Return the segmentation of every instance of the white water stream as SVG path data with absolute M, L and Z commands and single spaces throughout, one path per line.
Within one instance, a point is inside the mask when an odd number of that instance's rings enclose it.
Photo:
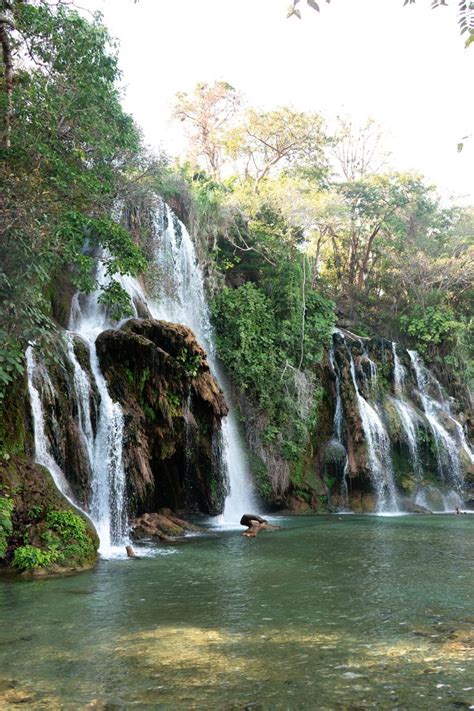
M 45 426 L 44 411 L 42 403 L 40 391 L 42 387 L 51 387 L 47 373 L 41 363 L 37 362 L 32 346 L 29 346 L 26 351 L 28 385 L 33 421 L 35 453 L 35 461 L 49 470 L 56 485 L 60 491 L 70 503 L 74 503 L 69 485 L 63 472 L 56 462 L 51 452 L 49 442 L 45 430 Z
M 430 384 L 434 386 L 442 397 L 441 389 L 439 384 L 425 367 L 418 353 L 414 351 L 408 350 L 417 383 L 420 400 L 427 420 L 433 434 L 437 452 L 438 469 L 440 477 L 459 494 L 463 493 L 464 477 L 458 451 L 459 445 L 467 450 L 471 456 L 462 428 L 451 415 L 447 404 L 438 401 L 429 395 Z M 442 421 L 442 412 L 453 422 L 458 441 L 446 428 Z
M 79 407 L 79 424 L 86 443 L 92 471 L 90 515 L 96 527 L 100 540 L 100 552 L 105 555 L 112 555 L 128 541 L 126 502 L 126 480 L 122 457 L 124 422 L 121 406 L 110 397 L 105 379 L 101 371 L 96 349 L 96 339 L 104 329 L 112 327 L 112 323 L 108 320 L 105 308 L 98 302 L 99 290 L 89 295 L 76 294 L 73 298 L 69 327 L 70 334 L 78 336 L 88 345 L 90 356 L 90 367 L 100 399 L 95 437 L 93 432 L 90 409 L 91 386 L 88 375 L 78 362 L 71 343 L 68 353 L 74 372 L 74 381 Z M 107 279 L 102 262 L 99 258 L 97 278 L 99 285 L 104 285 Z
M 193 242 L 185 226 L 179 221 L 166 204 L 162 203 L 161 210 L 155 214 L 155 262 L 159 271 L 158 292 L 153 299 L 146 298 L 142 291 L 141 298 L 145 300 L 153 318 L 184 324 L 192 329 L 201 345 L 206 351 L 210 368 L 223 390 L 230 409 L 228 415 L 222 422 L 222 430 L 224 442 L 224 459 L 229 478 L 230 492 L 227 498 L 221 523 L 232 526 L 239 524 L 242 513 L 256 513 L 258 508 L 256 504 L 245 451 L 241 443 L 235 411 L 227 384 L 216 358 L 212 326 L 205 293 L 203 272 L 197 258 Z
M 390 450 L 390 441 L 381 417 L 375 408 L 360 393 L 355 371 L 355 366 L 352 354 L 348 347 L 348 353 L 350 360 L 350 371 L 359 409 L 363 429 L 367 444 L 368 461 L 374 489 L 376 496 L 376 509 L 378 513 L 393 513 L 399 511 Z
M 344 507 L 349 507 L 349 461 L 343 440 L 343 414 L 341 390 L 341 382 L 339 368 L 336 362 L 334 350 L 334 344 L 332 341 L 329 351 L 329 359 L 335 376 L 336 384 L 336 402 L 333 423 L 333 440 L 343 448 L 346 453 L 341 486 L 342 501 Z

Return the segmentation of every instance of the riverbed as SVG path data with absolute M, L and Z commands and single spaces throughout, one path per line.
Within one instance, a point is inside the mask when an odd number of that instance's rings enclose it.
M 474 606 L 473 602 L 474 516 L 437 515 L 388 517 L 343 515 L 280 518 L 281 530 L 261 533 L 256 539 L 242 537 L 239 531 L 217 530 L 164 547 L 146 549 L 141 559 L 101 560 L 94 570 L 69 577 L 29 581 L 0 577 L 0 709 L 15 709 L 20 702 L 30 709 L 248 709 L 254 711 L 280 709 L 445 709 L 474 708 Z

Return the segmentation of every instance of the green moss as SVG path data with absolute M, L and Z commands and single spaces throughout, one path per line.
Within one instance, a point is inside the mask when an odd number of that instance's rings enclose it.
M 192 352 L 186 348 L 183 348 L 178 355 L 176 359 L 180 369 L 186 377 L 196 378 L 203 364 L 202 356 L 200 354 Z
M 147 420 L 154 422 L 157 418 L 157 416 L 155 410 L 150 406 L 146 403 L 142 403 L 142 408 Z
M 32 570 L 36 568 L 48 568 L 52 566 L 82 567 L 95 559 L 96 550 L 93 538 L 88 530 L 86 523 L 80 516 L 69 510 L 62 511 L 52 510 L 47 513 L 45 521 L 45 527 L 40 536 L 42 547 L 29 544 L 27 533 L 25 544 L 16 549 L 12 561 L 12 566 L 21 571 Z
M 10 498 L 4 497 L 0 497 L 0 559 L 5 557 L 7 546 L 7 541 L 13 530 L 12 521 L 12 515 L 14 507 L 13 502 Z
M 142 394 L 144 387 L 150 376 L 150 369 L 146 367 L 139 371 L 133 370 L 127 365 L 123 364 L 121 367 L 121 371 L 124 375 L 130 388 L 135 392 L 139 394 Z
M 407 454 L 397 448 L 393 448 L 392 455 L 392 461 L 395 481 L 398 486 L 407 493 L 410 493 L 414 484 L 415 477 L 410 460 Z
M 177 417 L 181 416 L 182 412 L 182 399 L 180 395 L 176 393 L 171 392 L 167 392 L 166 397 L 168 404 L 171 416 L 173 417 Z
M 273 492 L 266 465 L 263 461 L 252 452 L 248 451 L 252 471 L 254 475 L 256 485 L 259 493 L 265 501 L 271 502 Z
M 298 461 L 293 464 L 290 477 L 290 480 L 293 486 L 293 487 L 297 487 L 303 481 L 304 473 L 304 459 L 300 458 Z
M 24 454 L 27 442 L 27 419 L 25 415 L 27 408 L 27 401 L 26 382 L 24 378 L 17 378 L 10 386 L 8 395 L 5 402 L 2 405 L 2 412 L 0 418 L 0 460 L 7 461 L 13 456 Z

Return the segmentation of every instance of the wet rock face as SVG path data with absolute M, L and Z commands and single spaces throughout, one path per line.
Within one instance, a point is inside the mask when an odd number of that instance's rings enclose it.
M 48 441 L 51 453 L 58 465 L 64 473 L 76 501 L 87 510 L 90 499 L 91 470 L 84 439 L 77 424 L 79 408 L 73 382 L 73 373 L 65 352 L 61 362 L 48 363 L 48 369 L 42 364 L 35 370 L 34 383 L 39 392 L 44 412 L 45 435 Z M 89 349 L 80 339 L 75 339 L 74 350 L 84 369 L 89 371 Z M 90 397 L 92 425 L 95 429 L 100 398 L 96 390 L 92 387 Z M 57 348 L 61 347 L 60 340 Z
M 330 506 L 337 508 L 350 508 L 355 511 L 371 511 L 376 503 L 371 473 L 369 444 L 362 420 L 354 379 L 361 397 L 369 403 L 382 423 L 390 448 L 390 466 L 402 510 L 412 510 L 415 494 L 433 484 L 442 492 L 455 490 L 466 499 L 470 496 L 474 479 L 473 464 L 461 442 L 459 433 L 460 427 L 453 418 L 467 425 L 466 418 L 458 410 L 458 403 L 448 396 L 441 386 L 424 365 L 419 367 L 424 380 L 420 386 L 414 360 L 403 347 L 398 348 L 390 341 L 378 338 L 359 338 L 348 332 L 341 331 L 334 334 L 330 358 L 323 362 L 320 376 L 323 387 L 329 393 L 333 408 L 324 414 L 326 426 L 325 440 L 317 443 L 322 454 L 316 464 L 316 473 L 328 482 Z M 337 388 L 333 382 L 338 381 L 342 416 L 342 425 L 338 436 L 333 424 L 336 411 Z M 464 477 L 464 491 L 450 475 L 458 458 Z M 433 418 L 444 433 L 439 437 L 453 442 L 453 453 L 447 454 L 448 446 L 436 440 Z M 374 438 L 376 452 L 382 451 L 375 433 Z M 430 420 L 427 414 L 431 405 L 434 413 Z
M 97 339 L 97 350 L 102 371 L 107 381 L 111 397 L 119 401 L 124 411 L 125 423 L 124 459 L 128 482 L 129 515 L 139 515 L 164 507 L 216 515 L 222 512 L 227 488 L 227 476 L 221 464 L 221 421 L 228 411 L 223 394 L 209 370 L 205 352 L 198 344 L 192 331 L 186 327 L 162 321 L 131 319 L 119 330 L 104 331 Z

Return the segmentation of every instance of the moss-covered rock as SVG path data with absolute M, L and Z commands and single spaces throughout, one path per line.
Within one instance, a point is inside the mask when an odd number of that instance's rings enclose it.
M 162 321 L 131 319 L 118 330 L 104 331 L 97 340 L 97 349 L 103 373 L 107 380 L 111 396 L 120 402 L 124 412 L 126 436 L 124 448 L 130 515 L 135 516 L 164 507 L 214 515 L 222 512 L 227 488 L 227 476 L 222 464 L 221 421 L 228 411 L 223 394 L 209 370 L 206 355 L 191 330 L 183 326 Z
M 99 541 L 91 522 L 72 507 L 58 490 L 48 470 L 33 462 L 33 433 L 26 379 L 19 378 L 12 387 L 0 420 L 0 567 L 19 571 L 28 570 L 34 574 L 78 570 L 90 567 L 95 563 Z M 70 535 L 63 521 L 74 521 L 77 535 Z
M 3 556 L 0 555 L 0 563 L 21 572 L 26 570 L 45 573 L 81 570 L 92 566 L 96 560 L 99 543 L 97 535 L 90 521 L 66 501 L 56 487 L 47 469 L 30 461 L 25 456 L 14 456 L 6 462 L 0 463 L 0 501 L 8 501 L 11 509 L 10 517 L 11 527 L 2 527 L 6 534 Z

